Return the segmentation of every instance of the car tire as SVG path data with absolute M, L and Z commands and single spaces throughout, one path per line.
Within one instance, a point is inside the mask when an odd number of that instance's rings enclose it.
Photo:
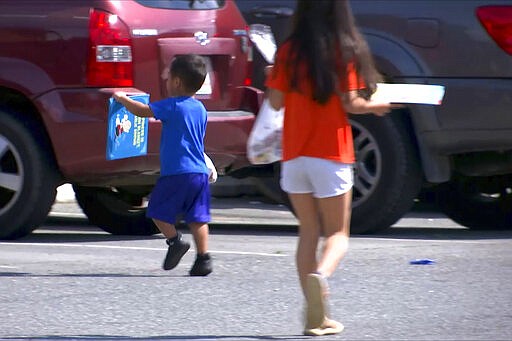
M 436 201 L 441 211 L 454 221 L 459 224 L 474 230 L 503 230 L 512 228 L 512 180 L 511 176 L 505 177 L 496 176 L 479 178 L 461 177 L 449 183 L 440 186 L 436 193 Z
M 159 232 L 152 220 L 146 217 L 146 207 L 142 206 L 143 197 L 139 196 L 129 195 L 118 188 L 88 187 L 73 185 L 77 202 L 88 219 L 90 223 L 97 226 L 107 232 L 116 235 L 152 235 Z
M 282 190 L 280 186 L 280 168 L 281 170 L 280 162 L 276 162 L 271 165 L 273 169 L 272 173 L 268 176 L 254 177 L 253 182 L 257 190 L 266 198 L 266 202 L 270 204 L 284 204 L 291 209 L 291 204 L 289 201 L 287 193 Z
M 58 181 L 58 173 L 52 165 L 52 159 L 49 154 L 49 145 L 45 136 L 41 134 L 38 126 L 35 121 L 18 113 L 12 113 L 0 108 L 0 239 L 14 239 L 22 237 L 30 233 L 44 222 L 55 200 Z
M 391 226 L 410 210 L 421 188 L 423 177 L 414 141 L 409 132 L 400 110 L 384 117 L 379 117 L 372 115 L 352 115 L 351 119 L 356 157 L 356 166 L 354 172 L 353 200 L 351 226 L 351 232 L 361 234 L 378 232 Z
M 373 233 L 388 228 L 404 215 L 414 205 L 414 200 L 420 191 L 422 182 L 422 173 L 412 137 L 408 133 L 404 123 L 394 114 L 383 117 L 378 117 L 371 115 L 352 115 L 350 119 L 352 126 L 357 163 L 354 170 L 354 181 L 352 207 L 351 232 L 356 234 Z M 293 211 L 291 204 L 285 192 L 281 190 L 279 183 L 280 166 L 274 163 L 274 178 L 262 178 L 257 182 L 259 190 L 272 200 L 286 205 Z

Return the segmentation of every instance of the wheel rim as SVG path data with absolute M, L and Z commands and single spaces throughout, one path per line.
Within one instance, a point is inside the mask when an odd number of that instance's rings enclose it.
M 24 174 L 23 166 L 20 155 L 14 146 L 9 140 L 2 135 L 0 135 L 0 215 L 4 214 L 7 211 L 15 204 L 22 191 Z
M 382 172 L 382 155 L 378 145 L 372 134 L 363 126 L 357 122 L 351 121 L 356 159 L 356 162 L 354 170 L 354 181 L 352 206 L 356 207 L 361 204 L 369 198 L 375 190 L 380 180 Z

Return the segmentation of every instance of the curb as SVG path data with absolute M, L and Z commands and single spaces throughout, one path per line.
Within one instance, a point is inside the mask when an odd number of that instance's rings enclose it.
M 216 183 L 211 185 L 211 192 L 212 196 L 221 198 L 226 197 L 236 197 L 244 195 L 255 195 L 259 193 L 253 184 L 251 179 L 236 179 L 229 177 L 219 177 Z M 57 193 L 55 202 L 60 203 L 64 203 L 75 202 L 75 194 L 71 184 L 66 183 L 57 188 Z

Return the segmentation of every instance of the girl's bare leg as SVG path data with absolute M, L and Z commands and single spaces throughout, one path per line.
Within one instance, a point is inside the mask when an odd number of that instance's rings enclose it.
M 349 243 L 350 225 L 351 211 L 352 191 L 350 191 L 340 196 L 317 199 L 322 223 L 322 231 L 325 238 L 323 247 L 316 270 L 327 278 L 333 274 L 342 258 L 346 255 Z
M 309 273 L 314 273 L 317 269 L 317 261 L 316 257 L 317 249 L 320 233 L 320 227 L 319 214 L 315 198 L 310 194 L 289 194 L 293 207 L 299 221 L 299 235 L 298 244 L 296 252 L 296 262 L 299 279 L 304 296 L 306 296 L 306 278 Z

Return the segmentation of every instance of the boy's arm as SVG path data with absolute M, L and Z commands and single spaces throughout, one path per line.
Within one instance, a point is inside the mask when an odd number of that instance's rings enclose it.
M 154 115 L 149 106 L 149 105 L 133 100 L 127 96 L 125 92 L 116 92 L 112 95 L 114 99 L 124 105 L 128 111 L 137 116 L 142 117 L 153 117 Z

